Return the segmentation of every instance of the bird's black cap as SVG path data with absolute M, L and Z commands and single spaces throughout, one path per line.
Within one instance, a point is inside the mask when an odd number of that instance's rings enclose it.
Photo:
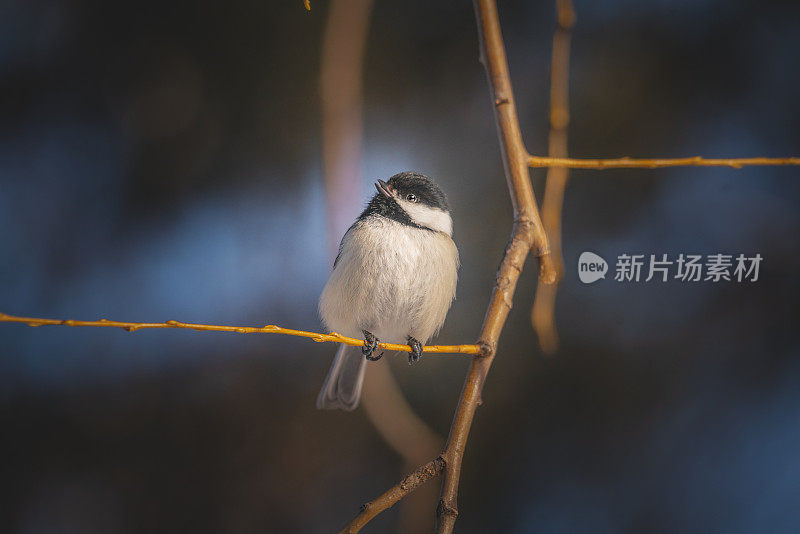
M 388 181 L 388 185 L 392 187 L 398 194 L 402 198 L 407 195 L 412 194 L 416 196 L 419 203 L 425 205 L 445 211 L 449 211 L 449 208 L 446 197 L 437 184 L 430 178 L 422 174 L 414 172 L 404 172 L 392 176 Z
M 419 227 L 409 216 L 397 202 L 395 197 L 405 199 L 412 195 L 417 203 L 444 211 L 449 213 L 449 207 L 446 197 L 440 188 L 431 178 L 416 172 L 402 172 L 391 177 L 388 181 L 378 180 L 376 187 L 378 191 L 369 202 L 366 208 L 359 218 L 360 221 L 372 215 L 383 216 L 411 226 Z

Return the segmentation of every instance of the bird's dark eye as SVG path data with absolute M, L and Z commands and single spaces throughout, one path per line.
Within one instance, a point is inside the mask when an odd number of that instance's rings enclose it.
M 413 202 L 417 202 L 417 196 L 413 194 L 408 194 L 406 197 L 408 201 Z

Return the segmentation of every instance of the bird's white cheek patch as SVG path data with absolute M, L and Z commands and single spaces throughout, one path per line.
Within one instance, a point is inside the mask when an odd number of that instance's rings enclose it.
M 452 219 L 448 213 L 439 209 L 415 203 L 402 199 L 397 199 L 398 203 L 414 222 L 419 225 L 433 230 L 442 232 L 452 236 Z

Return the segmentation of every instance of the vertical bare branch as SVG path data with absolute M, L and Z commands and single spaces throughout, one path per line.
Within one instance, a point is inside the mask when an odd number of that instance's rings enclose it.
M 555 303 L 558 285 L 564 274 L 561 225 L 564 194 L 569 175 L 569 169 L 565 167 L 548 167 L 542 210 L 542 218 L 550 243 L 553 260 L 557 274 L 557 281 L 552 284 L 542 284 L 538 286 L 531 315 L 532 324 L 537 333 L 542 350 L 549 355 L 555 353 L 559 344 L 559 340 L 555 323 Z M 568 154 L 567 142 L 569 119 L 569 66 L 571 31 L 575 21 L 575 15 L 571 0 L 556 0 L 557 20 L 557 28 L 554 34 L 551 67 L 549 157 L 566 158 Z
M 528 156 L 521 137 L 495 0 L 475 0 L 475 6 L 482 60 L 487 71 L 504 158 L 506 176 L 514 210 L 514 225 L 511 240 L 504 253 L 478 343 L 486 352 L 472 359 L 453 422 L 444 455 L 446 465 L 440 501 L 437 513 L 437 532 L 443 534 L 452 533 L 458 512 L 457 495 L 463 454 L 476 409 L 480 402 L 483 386 L 495 355 L 499 337 L 510 310 L 516 285 L 529 251 L 533 248 L 539 259 L 539 283 L 552 283 L 555 278 L 555 270 L 552 264 L 546 236 L 539 217 L 527 168 Z
M 475 0 L 475 7 L 480 45 L 481 61 L 485 67 L 495 108 L 495 115 L 502 152 L 506 178 L 508 183 L 516 223 L 520 223 L 528 227 L 532 235 L 532 245 L 539 262 L 539 279 L 546 283 L 554 282 L 556 274 L 550 254 L 547 237 L 543 227 L 535 201 L 528 169 L 529 156 L 522 140 L 496 5 L 493 0 Z

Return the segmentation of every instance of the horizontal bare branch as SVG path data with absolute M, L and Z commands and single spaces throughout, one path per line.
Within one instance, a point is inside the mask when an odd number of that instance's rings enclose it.
M 174 320 L 161 323 L 140 323 L 111 321 L 103 318 L 97 321 L 86 321 L 19 317 L 0 313 L 0 322 L 22 323 L 32 327 L 48 325 L 55 325 L 97 327 L 116 327 L 131 332 L 141 329 L 156 328 L 180 328 L 201 331 L 215 331 L 241 333 L 275 333 L 309 338 L 316 342 L 334 342 L 354 346 L 361 346 L 365 344 L 363 340 L 347 337 L 334 332 L 327 334 L 288 329 L 273 325 L 258 327 L 229 326 L 182 323 Z M 474 355 L 481 353 L 481 347 L 477 345 L 431 345 L 422 347 L 424 353 L 457 353 Z M 407 345 L 384 343 L 379 343 L 379 348 L 386 350 L 411 352 L 411 348 Z
M 587 159 L 543 157 L 528 155 L 528 165 L 533 168 L 548 167 L 561 167 L 585 169 L 595 169 L 599 170 L 613 168 L 654 168 L 684 166 L 710 166 L 740 168 L 747 166 L 767 166 L 800 165 L 800 158 L 795 157 L 777 158 L 756 157 L 752 158 L 716 159 L 707 159 L 699 156 L 683 158 L 636 159 L 627 157 L 608 159 Z

